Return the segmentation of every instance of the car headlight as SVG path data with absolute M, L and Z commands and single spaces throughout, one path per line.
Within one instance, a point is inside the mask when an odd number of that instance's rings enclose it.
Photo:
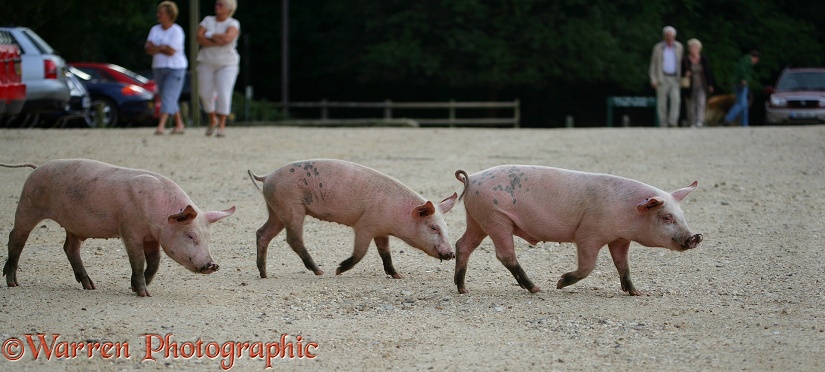
M 787 100 L 784 98 L 773 95 L 771 95 L 770 98 L 770 102 L 771 106 L 776 107 L 786 107 L 787 105 Z

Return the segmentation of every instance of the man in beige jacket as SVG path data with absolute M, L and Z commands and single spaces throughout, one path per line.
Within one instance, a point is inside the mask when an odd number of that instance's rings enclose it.
M 663 40 L 654 46 L 651 57 L 649 72 L 652 87 L 656 90 L 657 108 L 658 118 L 662 126 L 675 127 L 678 123 L 680 108 L 680 87 L 681 67 L 684 49 L 682 44 L 675 40 L 677 30 L 669 25 L 663 28 Z

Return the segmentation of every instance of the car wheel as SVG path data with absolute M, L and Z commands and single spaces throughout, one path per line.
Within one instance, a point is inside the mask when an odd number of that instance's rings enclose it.
M 113 101 L 106 98 L 96 99 L 92 101 L 92 107 L 89 114 L 89 117 L 93 125 L 100 127 L 113 127 L 118 125 L 118 111 L 117 107 Z M 99 114 L 102 116 L 98 119 Z
M 23 127 L 29 128 L 33 128 L 37 127 L 40 121 L 40 116 L 39 112 L 34 114 L 28 114 L 24 120 Z
M 90 128 L 94 128 L 96 123 L 95 124 L 95 119 L 93 116 L 93 110 L 89 109 L 91 110 L 86 110 L 82 115 L 80 121 Z

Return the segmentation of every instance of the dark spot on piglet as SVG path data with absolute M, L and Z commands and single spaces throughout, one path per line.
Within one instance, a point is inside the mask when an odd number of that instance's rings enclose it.
M 496 199 L 494 199 L 493 202 L 495 205 L 498 205 L 498 200 Z
M 321 183 L 319 183 L 319 188 L 323 188 L 323 184 Z
M 295 171 L 295 169 L 294 168 L 290 168 L 289 172 L 292 173 L 296 172 Z

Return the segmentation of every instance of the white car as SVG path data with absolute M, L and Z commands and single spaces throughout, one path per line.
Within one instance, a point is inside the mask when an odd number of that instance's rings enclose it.
M 31 29 L 23 27 L 0 27 L 0 32 L 10 36 L 21 51 L 21 80 L 26 86 L 26 99 L 20 115 L 59 111 L 66 110 L 70 97 L 70 91 L 66 79 L 66 62 L 41 38 Z

